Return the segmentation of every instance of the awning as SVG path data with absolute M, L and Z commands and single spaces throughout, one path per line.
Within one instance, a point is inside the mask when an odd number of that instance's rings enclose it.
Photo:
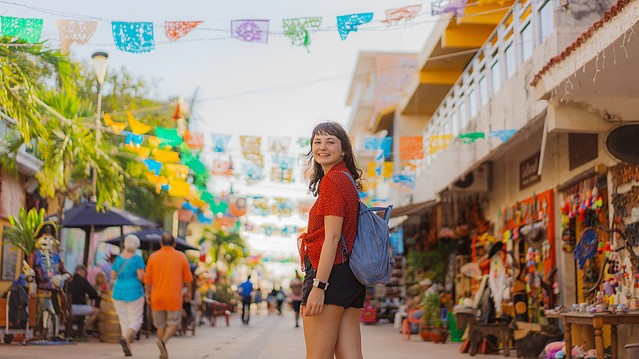
M 402 207 L 398 207 L 393 209 L 391 213 L 391 218 L 402 216 L 408 216 L 416 214 L 421 214 L 425 210 L 430 208 L 436 205 L 436 200 L 427 201 L 423 202 L 410 204 Z

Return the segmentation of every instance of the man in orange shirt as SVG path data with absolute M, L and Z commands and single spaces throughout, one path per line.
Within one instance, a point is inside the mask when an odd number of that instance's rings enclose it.
M 145 284 L 147 303 L 151 306 L 153 317 L 153 323 L 157 330 L 158 339 L 156 343 L 160 351 L 160 359 L 168 359 L 166 344 L 176 331 L 181 322 L 183 291 L 185 284 L 187 289 L 183 299 L 190 302 L 192 290 L 192 277 L 186 256 L 181 252 L 175 249 L 175 239 L 171 234 L 164 232 L 161 239 L 161 248 L 149 257 L 144 280 Z

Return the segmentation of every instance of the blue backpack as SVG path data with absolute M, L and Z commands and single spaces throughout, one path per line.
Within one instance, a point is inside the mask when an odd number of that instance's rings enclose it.
M 390 280 L 394 264 L 394 260 L 391 255 L 390 251 L 389 228 L 388 224 L 393 206 L 381 207 L 368 207 L 359 200 L 359 208 L 356 235 L 351 253 L 349 255 L 343 235 L 340 238 L 343 249 L 343 254 L 349 258 L 349 264 L 352 271 L 360 283 L 368 287 L 374 286 L 376 284 L 387 284 Z M 356 185 L 350 173 L 342 171 L 347 175 L 357 190 Z M 374 212 L 384 211 L 384 217 L 383 219 Z

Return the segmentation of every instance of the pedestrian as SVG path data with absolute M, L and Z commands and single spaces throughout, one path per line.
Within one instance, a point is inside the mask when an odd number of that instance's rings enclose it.
M 286 296 L 284 292 L 281 287 L 278 286 L 278 287 L 275 293 L 276 303 L 277 307 L 278 315 L 282 315 L 282 307 L 284 302 L 286 298 Z
M 246 281 L 241 284 L 238 289 L 241 295 L 242 299 L 242 315 L 241 319 L 243 324 L 248 325 L 250 319 L 250 315 L 251 295 L 253 291 L 253 285 L 250 280 L 251 276 L 249 275 L 246 280 Z
M 313 129 L 310 140 L 311 148 L 307 155 L 309 168 L 311 168 L 309 189 L 317 198 L 309 213 L 307 232 L 302 234 L 298 241 L 300 256 L 306 274 L 303 284 L 301 315 L 303 319 L 307 358 L 362 358 L 361 337 L 359 322 L 360 312 L 365 300 L 366 288 L 353 275 L 339 239 L 343 235 L 349 254 L 352 249 L 356 233 L 359 202 L 358 190 L 361 190 L 361 170 L 357 167 L 352 148 L 348 135 L 342 126 L 335 122 L 322 122 Z M 348 175 L 356 182 L 357 190 Z
M 150 256 L 147 262 L 147 268 L 144 279 L 146 292 L 146 299 L 152 310 L 153 323 L 157 330 L 158 339 L 156 343 L 160 351 L 160 359 L 168 358 L 166 344 L 175 333 L 179 325 L 181 325 L 183 297 L 183 289 L 185 285 L 187 289 L 183 299 L 190 302 L 192 290 L 192 277 L 188 261 L 185 255 L 175 249 L 175 239 L 170 233 L 164 232 L 160 240 L 161 248 Z
M 92 327 L 97 321 L 99 313 L 100 297 L 98 293 L 91 284 L 87 281 L 87 268 L 83 265 L 77 265 L 72 279 L 69 284 L 69 290 L 71 298 L 71 312 L 73 316 L 87 316 L 87 317 L 79 337 L 82 337 L 86 335 L 88 329 Z M 87 303 L 92 301 L 92 305 Z
M 289 298 L 291 302 L 294 311 L 295 323 L 295 327 L 298 328 L 299 326 L 300 308 L 302 300 L 302 290 L 303 284 L 299 272 L 295 269 L 295 278 L 290 281 L 289 287 L 291 291 Z
M 256 305 L 256 310 L 258 314 L 260 313 L 262 300 L 263 302 L 262 296 L 262 292 L 260 288 L 258 287 L 257 286 L 254 290 L 254 301 Z
M 112 296 L 117 314 L 119 319 L 121 331 L 121 336 L 119 342 L 126 357 L 131 355 L 131 344 L 134 337 L 140 328 L 143 322 L 144 308 L 144 290 L 141 283 L 144 279 L 144 273 L 145 265 L 141 256 L 135 253 L 140 245 L 139 237 L 129 234 L 124 238 L 124 251 L 116 257 L 113 264 L 111 273 L 113 285 L 113 291 Z

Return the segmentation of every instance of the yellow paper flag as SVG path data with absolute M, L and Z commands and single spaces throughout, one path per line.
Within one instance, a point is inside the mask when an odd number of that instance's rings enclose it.
M 394 163 L 392 162 L 384 162 L 382 168 L 382 176 L 385 178 L 392 178 L 394 166 Z
M 130 111 L 127 111 L 127 116 L 129 124 L 133 133 L 139 135 L 144 134 L 151 130 L 152 126 L 147 125 L 136 120 L 133 116 Z
M 184 198 L 190 195 L 190 186 L 187 182 L 183 181 L 175 180 L 170 180 L 169 183 L 169 195 L 175 197 L 179 197 Z
M 367 168 L 367 173 L 368 177 L 372 178 L 377 176 L 377 163 L 375 162 L 369 162 Z
M 122 130 L 123 130 L 127 127 L 126 123 L 119 122 L 115 122 L 113 121 L 108 113 L 104 113 L 104 121 L 106 125 L 110 127 L 115 134 L 120 134 Z
M 177 152 L 165 150 L 155 149 L 153 149 L 152 152 L 154 157 L 156 161 L 164 163 L 176 163 L 180 161 L 179 155 Z
M 169 178 L 176 179 L 180 179 L 185 180 L 188 175 L 189 169 L 190 168 L 186 166 L 181 164 L 169 163 L 164 166 L 168 173 Z
M 155 136 L 148 136 L 149 145 L 154 148 L 159 148 L 160 143 L 159 139 Z

